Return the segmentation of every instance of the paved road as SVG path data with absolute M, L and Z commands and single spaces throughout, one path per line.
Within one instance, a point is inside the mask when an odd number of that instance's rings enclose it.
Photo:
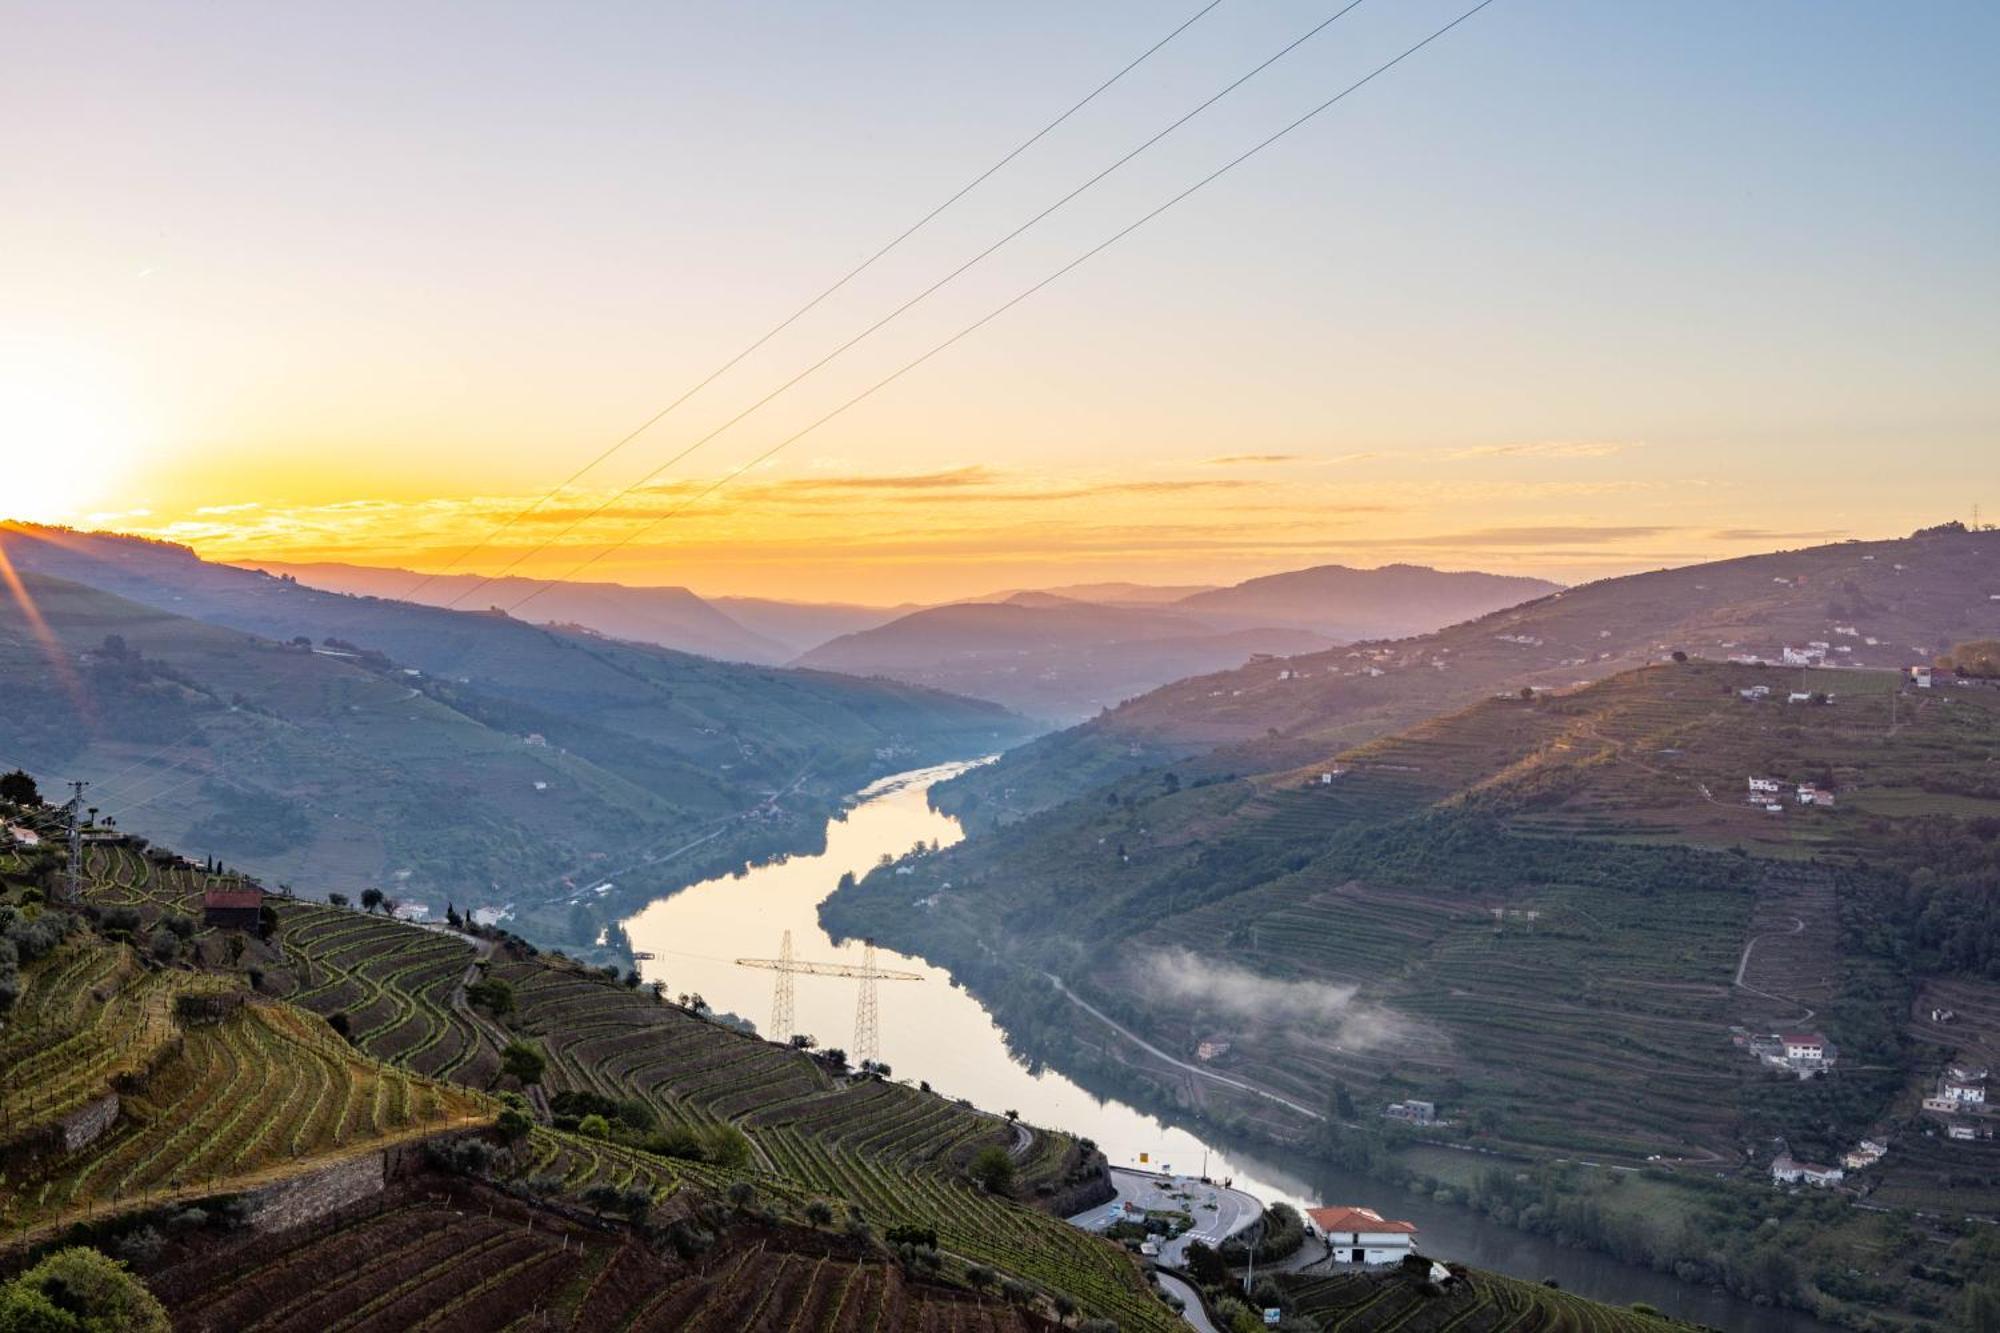
M 1207 1316 L 1204 1308 L 1193 1287 L 1178 1277 L 1165 1273 L 1157 1273 L 1157 1278 L 1160 1288 L 1184 1301 L 1183 1318 L 1199 1333 L 1220 1333 Z
M 1167 1267 L 1183 1267 L 1187 1246 L 1197 1239 L 1213 1247 L 1258 1221 L 1264 1209 L 1261 1201 L 1243 1191 L 1202 1183 L 1198 1178 L 1160 1175 L 1122 1168 L 1111 1168 L 1110 1178 L 1119 1195 L 1115 1200 L 1069 1219 L 1071 1223 L 1089 1231 L 1101 1231 L 1115 1220 L 1127 1201 L 1147 1210 L 1177 1210 L 1187 1212 L 1194 1220 L 1193 1228 L 1162 1245 L 1158 1263 Z

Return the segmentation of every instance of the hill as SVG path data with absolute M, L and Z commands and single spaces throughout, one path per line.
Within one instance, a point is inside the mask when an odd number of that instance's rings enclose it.
M 508 605 L 534 592 L 533 619 L 542 622 L 578 626 L 612 638 L 632 640 L 728 661 L 777 665 L 796 654 L 778 642 L 751 631 L 691 591 L 677 587 L 636 587 L 604 582 L 556 582 L 510 577 L 488 580 L 472 574 L 429 576 L 407 570 L 326 562 L 302 564 L 255 560 L 244 567 L 287 578 L 315 589 L 444 607 L 461 605 L 472 611 Z
M 68 561 L 156 598 L 154 606 L 27 570 L 18 576 L 35 609 L 0 596 L 0 756 L 39 773 L 97 779 L 93 799 L 125 820 L 266 874 L 348 892 L 383 886 L 441 912 L 447 901 L 514 906 L 519 926 L 542 940 L 595 937 L 618 895 L 597 895 L 579 917 L 575 893 L 610 879 L 634 898 L 750 856 L 815 846 L 828 808 L 876 775 L 928 759 L 979 754 L 1019 734 L 1022 724 L 994 706 L 879 681 L 734 665 L 498 619 L 324 593 L 147 549 L 132 557 L 138 573 L 86 559 Z M 164 604 L 297 631 L 277 639 L 159 609 Z M 40 562 L 51 543 L 23 543 L 9 532 L 5 548 L 18 567 Z
M 1076 797 L 1122 775 L 1172 765 L 1204 772 L 1260 773 L 1306 763 L 1340 746 L 1398 730 L 1502 690 L 1567 687 L 1662 659 L 1675 649 L 1718 660 L 1741 654 L 1778 662 L 1786 645 L 1828 644 L 1826 661 L 1855 666 L 1896 668 L 2000 629 L 2000 533 L 1948 525 L 1898 540 L 1841 543 L 1600 580 L 1413 638 L 1371 642 L 1175 682 L 1072 728 L 1036 740 L 938 789 L 939 806 L 987 828 Z
M 783 645 L 788 660 L 834 638 L 878 626 L 919 608 L 913 604 L 881 607 L 860 604 L 791 602 L 777 599 L 714 595 L 706 600 L 755 633 Z
M 1982 682 L 1917 689 L 1892 672 L 1790 669 L 1692 661 L 1647 667 L 1556 695 L 1491 697 L 1457 713 L 1253 778 L 1134 776 L 1008 829 L 870 878 L 828 903 L 828 923 L 949 964 L 1040 1057 L 1151 1105 L 1406 1179 L 1518 1219 L 1522 1192 L 1510 1170 L 1486 1171 L 1464 1148 L 1530 1161 L 1596 1163 L 1535 1176 L 1536 1228 L 1583 1239 L 1660 1266 L 1716 1275 L 1711 1246 L 1654 1219 L 1770 1209 L 1772 1156 L 1836 1162 L 1866 1136 L 1892 1146 L 1854 1182 L 1871 1203 L 2000 1216 L 1982 1143 L 1946 1141 L 1943 1119 L 1922 1106 L 1948 1061 L 1983 1065 L 2000 1051 L 2000 779 L 2000 689 Z M 1740 1290 L 1854 1316 L 1886 1304 L 1917 1310 L 1940 1297 L 1922 1265 L 1882 1267 L 1875 1296 L 1848 1295 L 1843 1273 L 1878 1243 L 1879 1216 L 1830 1205 L 1801 1211 L 1791 1259 Z M 1816 1078 L 1771 1069 L 1750 1047 L 1760 1033 L 1823 1032 L 1839 1059 Z M 1436 1128 L 1387 1117 L 1411 1098 L 1435 1107 Z M 1593 1218 L 1553 1222 L 1558 1201 Z M 1752 776 L 1778 789 L 1752 803 Z
M 1167 608 L 1095 605 L 1048 593 L 1023 592 L 999 602 L 957 604 L 918 611 L 881 626 L 838 638 L 798 658 L 798 665 L 865 676 L 880 676 L 992 700 L 1034 716 L 1072 721 L 1162 682 L 1243 662 L 1255 654 L 1309 651 L 1325 644 L 1308 632 L 1286 629 L 1219 632 Z
M 1422 566 L 1394 564 L 1372 569 L 1327 565 L 1252 579 L 1230 587 L 1195 592 L 1174 602 L 1175 607 L 1222 627 L 1285 626 L 1307 629 L 1337 640 L 1400 638 L 1420 634 L 1560 591 L 1560 586 L 1541 579 L 1464 571 L 1441 571 Z
M 756 1040 L 657 994 L 490 931 L 428 930 L 338 907 L 274 898 L 254 931 L 206 925 L 197 914 L 205 888 L 241 882 L 116 838 L 87 845 L 83 904 L 51 904 L 64 856 L 53 839 L 0 851 L 0 924 L 20 969 L 0 1033 L 9 1068 L 60 1071 L 56 1081 L 10 1082 L 0 1146 L 0 1283 L 59 1246 L 91 1244 L 128 1262 L 182 1328 L 483 1330 L 498 1327 L 677 1329 L 1169 1330 L 1183 1326 L 1126 1251 L 1058 1219 L 1105 1196 L 1101 1155 L 1056 1131 L 1022 1127 L 843 1062 Z M 1300 1328 L 1366 1327 L 1393 1310 L 1399 1327 L 1666 1329 L 1668 1323 L 1474 1270 L 1459 1269 L 1444 1294 L 1423 1294 L 1397 1273 L 1283 1280 L 1270 1296 Z M 978 1188 L 966 1167 L 980 1149 L 1005 1151 L 1015 1182 Z M 47 808 L 5 804 L 7 823 L 53 834 L 59 816 Z
M 766 1043 L 647 990 L 493 932 L 423 929 L 359 911 L 274 897 L 257 931 L 205 925 L 198 905 L 213 876 L 168 854 L 113 840 L 88 845 L 81 910 L 49 904 L 64 858 L 53 842 L 0 855 L 0 928 L 21 950 L 4 1040 L 10 1066 L 64 1071 L 60 1083 L 9 1084 L 8 1136 L 0 1144 L 0 1226 L 9 1264 L 26 1264 L 35 1245 L 91 1240 L 136 1262 L 190 1327 L 268 1326 L 473 1328 L 523 1291 L 569 1312 L 614 1311 L 637 1327 L 765 1327 L 734 1302 L 753 1291 L 774 1326 L 843 1327 L 848 1295 L 868 1319 L 908 1308 L 952 1326 L 1044 1329 L 1057 1308 L 1111 1317 L 1123 1328 L 1168 1330 L 1174 1323 L 1127 1254 L 1045 1212 L 1101 1197 L 1103 1161 L 1089 1146 L 847 1067 L 843 1058 Z M 331 1236 L 375 1240 L 334 1275 L 302 1279 Z M 975 1187 L 967 1167 L 986 1148 L 1010 1162 L 1012 1182 Z M 53 832 L 53 811 L 8 806 L 6 818 Z

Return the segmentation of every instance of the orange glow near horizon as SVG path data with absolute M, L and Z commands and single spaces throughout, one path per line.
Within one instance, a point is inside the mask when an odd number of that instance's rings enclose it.
M 1894 7 L 1708 6 L 1494 6 L 1279 141 L 1269 136 L 1458 11 L 1446 0 L 1366 7 L 1244 82 L 1243 73 L 1305 28 L 1300 4 L 1223 6 L 1043 137 L 1023 139 L 1162 35 L 1151 5 L 872 6 L 403 7 L 165 6 L 113 1 L 24 12 L 0 106 L 8 129 L 0 218 L 0 516 L 142 533 L 225 559 L 519 572 L 752 595 L 887 604 L 1083 582 L 1223 583 L 1319 563 L 1413 563 L 1576 580 L 1841 538 L 1896 535 L 1993 505 L 2000 257 L 1990 238 L 2000 134 L 1987 62 L 2000 10 L 1959 3 L 1950 18 L 1912 26 Z M 469 549 L 666 405 L 686 403 L 482 550 Z M 1189 195 L 1237 153 L 1272 146 Z M 1801 21 L 1825 49 L 1797 58 Z

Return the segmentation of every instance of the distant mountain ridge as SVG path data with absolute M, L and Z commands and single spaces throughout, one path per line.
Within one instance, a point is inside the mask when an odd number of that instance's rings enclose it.
M 1375 571 L 1326 566 L 1256 579 L 1233 587 L 1197 589 L 1169 598 L 1181 590 L 1126 584 L 1075 585 L 1051 590 L 1021 590 L 924 610 L 831 641 L 799 657 L 798 664 L 925 684 L 1000 702 L 1037 716 L 1071 722 L 1167 682 L 1235 666 L 1258 656 L 1288 656 L 1322 651 L 1349 633 L 1397 633 L 1412 625 L 1429 628 L 1554 590 L 1556 585 L 1537 580 L 1394 565 Z M 1122 600 L 1090 600 L 1085 592 Z
M 748 629 L 718 607 L 682 586 L 631 586 L 616 583 L 548 581 L 519 577 L 485 578 L 475 574 L 426 575 L 408 570 L 327 562 L 244 561 L 241 567 L 269 572 L 323 590 L 474 611 L 509 605 L 532 593 L 535 599 L 521 614 L 537 622 L 572 623 L 612 637 L 650 643 L 728 661 L 777 664 L 795 655 L 785 644 Z
M 1396 638 L 1423 633 L 1559 591 L 1561 586 L 1543 579 L 1468 571 L 1440 571 L 1424 566 L 1393 564 L 1367 570 L 1332 564 L 1256 578 L 1230 587 L 1194 593 L 1173 605 L 1216 624 L 1237 627 L 1283 625 L 1309 629 L 1335 639 Z
M 212 785 L 216 799 L 187 802 L 196 819 L 220 815 L 202 849 L 276 876 L 304 873 L 343 889 L 409 871 L 407 890 L 439 899 L 509 891 L 552 911 L 534 925 L 540 938 L 567 935 L 557 875 L 628 870 L 631 892 L 661 878 L 648 869 L 693 846 L 727 861 L 811 844 L 834 802 L 880 775 L 921 764 L 994 752 L 1027 733 L 1029 724 L 996 705 L 908 685 L 766 666 L 748 666 L 506 618 L 320 591 L 273 576 L 208 562 L 173 544 L 40 528 L 0 526 L 0 551 L 25 582 L 59 648 L 54 664 L 26 609 L 0 590 L 0 754 L 44 772 L 82 757 L 77 777 L 155 768 Z M 295 828 L 274 846 L 253 836 L 260 824 Z M 242 733 L 242 751 L 221 749 L 217 737 Z M 133 657 L 108 652 L 106 636 L 122 638 Z
M 1074 728 L 1042 737 L 935 790 L 941 808 L 991 824 L 1062 803 L 1118 776 L 1162 765 L 1200 763 L 1236 773 L 1282 769 L 1476 701 L 1495 690 L 1572 685 L 1657 660 L 1678 649 L 1716 658 L 1749 654 L 1779 660 L 1785 647 L 1824 642 L 1830 663 L 1893 667 L 2000 629 L 2000 533 L 1947 525 L 1900 539 L 1844 542 L 1609 578 L 1556 592 L 1421 636 L 1354 644 L 1281 664 L 1257 664 L 1171 683 Z

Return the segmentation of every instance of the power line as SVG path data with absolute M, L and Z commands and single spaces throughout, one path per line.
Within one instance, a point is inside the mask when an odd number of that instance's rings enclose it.
M 625 447 L 695 395 L 848 284 L 1101 95 L 1223 2 L 1211 0 L 1083 97 L 804 304 L 570 476 L 531 505 L 512 516 L 439 570 L 423 577 L 400 596 L 404 600 L 446 574 Z
M 1482 0 L 1386 62 L 1071 261 L 794 434 L 730 472 L 685 501 L 588 558 L 555 579 L 541 581 L 540 586 L 504 608 L 510 614 L 559 583 L 566 582 L 609 555 L 622 548 L 842 414 L 1032 296 L 1296 130 L 1490 6 L 1496 0 Z
M 1358 7 L 1364 0 L 1349 1 L 1242 75 L 1218 90 L 1004 235 L 733 416 L 688 445 L 647 474 L 628 484 L 554 535 L 512 559 L 497 574 L 473 584 L 443 605 L 453 607 L 570 535 L 637 490 L 653 482 L 673 466 L 859 344 L 1096 185 Z

